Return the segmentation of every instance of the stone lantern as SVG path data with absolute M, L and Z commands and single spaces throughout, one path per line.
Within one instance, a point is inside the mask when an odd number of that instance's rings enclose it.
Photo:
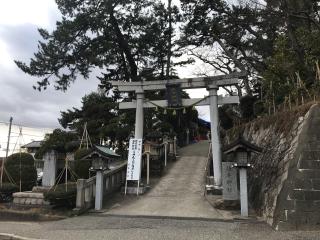
M 227 155 L 232 155 L 235 160 L 233 166 L 235 168 L 239 169 L 240 187 L 240 195 L 241 211 L 241 215 L 245 217 L 248 217 L 248 203 L 247 180 L 247 169 L 253 167 L 250 163 L 251 154 L 254 153 L 261 153 L 262 149 L 259 147 L 245 140 L 241 137 L 240 136 L 237 140 L 224 148 L 224 154 Z
M 108 167 L 108 159 L 102 158 L 98 156 L 97 156 L 92 159 L 92 170 L 95 171 L 103 171 L 107 169 Z

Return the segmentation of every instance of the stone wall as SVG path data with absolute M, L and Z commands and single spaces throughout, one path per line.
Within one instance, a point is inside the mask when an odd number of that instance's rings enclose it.
M 249 178 L 248 182 L 249 192 L 249 197 L 252 205 L 261 216 L 271 225 L 277 229 L 297 229 L 317 227 L 320 223 L 320 159 L 320 126 L 320 107 L 317 105 L 300 107 L 296 110 L 257 120 L 246 125 L 233 129 L 227 133 L 225 140 L 226 144 L 242 133 L 244 138 L 264 148 L 263 153 L 252 157 L 251 162 L 255 167 L 248 172 Z M 316 209 L 317 213 L 313 213 Z

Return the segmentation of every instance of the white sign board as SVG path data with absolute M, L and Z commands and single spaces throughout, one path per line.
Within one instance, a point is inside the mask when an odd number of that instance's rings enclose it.
M 238 200 L 239 198 L 239 193 L 237 183 L 237 169 L 232 167 L 232 165 L 235 163 L 231 162 L 222 162 L 222 173 L 223 179 L 222 177 L 223 195 L 223 199 L 226 200 Z
M 126 180 L 136 180 L 136 181 L 140 180 L 141 165 L 142 151 L 142 139 L 130 139 L 129 146 L 129 150 L 127 168 L 127 176 Z

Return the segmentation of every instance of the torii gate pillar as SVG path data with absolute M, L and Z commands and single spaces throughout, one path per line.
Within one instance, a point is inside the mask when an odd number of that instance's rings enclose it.
M 213 165 L 214 181 L 214 186 L 217 190 L 222 188 L 221 172 L 221 147 L 219 135 L 219 126 L 218 105 L 218 96 L 217 92 L 219 87 L 215 84 L 213 84 L 208 86 L 207 90 L 209 91 L 210 113 L 211 128 L 212 154 Z
M 144 117 L 144 110 L 143 112 L 144 104 L 144 91 L 142 90 L 136 90 L 136 110 L 135 129 L 135 138 L 138 139 L 143 139 L 143 135 Z

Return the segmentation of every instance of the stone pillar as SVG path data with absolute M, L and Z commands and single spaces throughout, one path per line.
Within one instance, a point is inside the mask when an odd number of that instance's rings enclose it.
M 214 178 L 214 188 L 217 189 L 221 189 L 222 185 L 221 174 L 221 151 L 219 133 L 219 126 L 218 105 L 218 96 L 217 92 L 219 87 L 215 84 L 213 84 L 208 87 L 209 94 L 210 108 L 211 133 L 212 151 L 213 166 Z
M 56 155 L 55 151 L 46 152 L 43 158 L 44 162 L 43 177 L 42 182 L 42 186 L 47 187 L 51 187 L 55 185 L 56 175 L 57 165 L 56 167 L 57 162 Z
M 248 201 L 247 184 L 247 169 L 243 168 L 241 168 L 239 169 L 240 185 L 240 193 L 241 211 L 241 216 L 246 217 L 248 217 Z
M 167 165 L 167 159 L 168 153 L 167 149 L 168 143 L 167 140 L 164 144 L 165 159 L 165 168 Z
M 186 145 L 189 145 L 191 143 L 189 142 L 190 136 L 190 130 L 188 129 L 186 129 Z
M 136 110 L 135 129 L 135 138 L 138 139 L 142 139 L 143 137 L 144 116 L 143 108 L 144 100 L 144 94 L 143 90 L 137 90 L 136 93 L 136 104 L 137 102 Z
M 103 197 L 103 171 L 98 170 L 96 173 L 96 187 L 95 204 L 95 210 L 100 210 L 102 209 Z
M 149 185 L 150 173 L 150 154 L 148 151 L 147 156 L 147 185 Z
M 85 208 L 85 179 L 78 179 L 77 182 L 77 190 L 76 203 L 76 207 L 80 209 Z

